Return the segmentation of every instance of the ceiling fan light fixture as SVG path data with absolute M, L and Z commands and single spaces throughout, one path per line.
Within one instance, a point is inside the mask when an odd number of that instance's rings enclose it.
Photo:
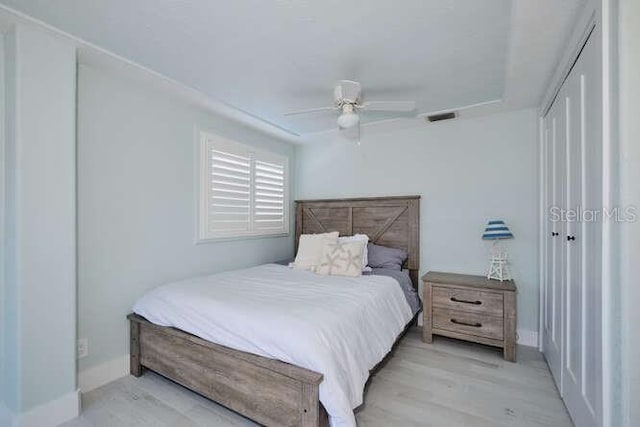
M 345 129 L 351 128 L 358 125 L 360 121 L 359 115 L 353 112 L 344 112 L 339 116 L 337 121 L 340 128 Z
M 402 116 L 409 113 L 415 112 L 416 104 L 414 101 L 374 101 L 362 102 L 362 88 L 359 82 L 348 80 L 340 80 L 334 88 L 334 101 L 333 106 L 316 108 L 285 113 L 288 116 L 311 113 L 322 112 L 330 112 L 339 111 L 340 114 L 337 119 L 337 123 L 340 129 L 347 129 L 359 127 L 360 123 L 359 113 L 376 112 L 384 112 L 388 114 L 394 114 Z

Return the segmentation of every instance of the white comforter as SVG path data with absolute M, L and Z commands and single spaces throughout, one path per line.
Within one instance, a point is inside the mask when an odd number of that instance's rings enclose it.
M 364 386 L 370 371 L 389 351 L 395 340 L 412 316 L 411 310 L 399 285 L 393 278 L 381 276 L 365 276 L 354 278 L 323 276 L 278 265 L 270 264 L 258 267 L 194 278 L 164 285 L 144 295 L 134 306 L 134 312 L 159 325 L 176 327 L 209 341 L 240 350 L 287 362 L 324 374 L 324 379 L 320 386 L 320 400 L 329 414 L 331 426 L 355 426 L 354 408 L 362 403 Z

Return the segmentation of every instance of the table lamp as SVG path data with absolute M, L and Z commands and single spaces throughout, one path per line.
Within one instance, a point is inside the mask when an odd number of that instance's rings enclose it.
M 503 220 L 489 220 L 482 236 L 482 240 L 493 240 L 493 244 L 490 256 L 490 266 L 488 271 L 487 278 L 501 281 L 510 280 L 512 279 L 508 263 L 508 254 L 499 241 L 506 239 L 513 239 L 513 235 Z

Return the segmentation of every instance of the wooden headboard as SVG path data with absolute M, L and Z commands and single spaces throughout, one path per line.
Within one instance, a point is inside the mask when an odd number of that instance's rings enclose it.
M 396 196 L 388 197 L 315 200 L 296 200 L 296 253 L 300 235 L 338 231 L 341 235 L 351 235 L 359 233 L 368 235 L 371 242 L 388 247 L 404 249 L 408 252 L 408 259 L 404 267 L 408 269 L 414 286 L 418 290 L 419 259 L 420 261 L 419 246 L 420 239 L 419 226 L 420 221 L 419 212 L 420 196 Z

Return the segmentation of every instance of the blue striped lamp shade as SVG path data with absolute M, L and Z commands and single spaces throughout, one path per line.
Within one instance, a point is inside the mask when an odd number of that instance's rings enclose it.
M 487 225 L 482 236 L 482 239 L 486 240 L 509 239 L 513 238 L 513 235 L 503 220 L 490 220 Z

